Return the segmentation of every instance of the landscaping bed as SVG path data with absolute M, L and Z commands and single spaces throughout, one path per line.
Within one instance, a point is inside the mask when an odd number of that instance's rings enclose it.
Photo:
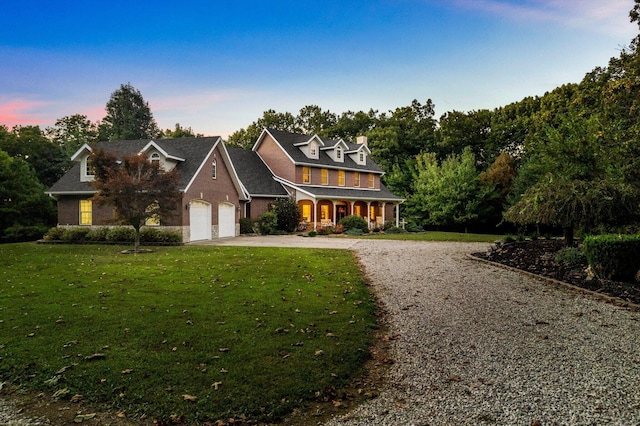
M 536 274 L 568 283 L 572 285 L 613 297 L 619 298 L 628 302 L 640 305 L 640 282 L 621 282 L 591 277 L 587 272 L 587 262 L 583 261 L 566 266 L 561 265 L 555 261 L 556 255 L 564 246 L 564 242 L 560 240 L 534 240 L 532 241 L 521 241 L 506 243 L 498 243 L 490 250 L 484 253 L 475 253 L 474 256 Z

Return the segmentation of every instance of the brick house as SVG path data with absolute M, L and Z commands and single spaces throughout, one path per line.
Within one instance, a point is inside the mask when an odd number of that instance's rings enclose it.
M 293 196 L 300 207 L 308 230 L 337 225 L 340 219 L 348 215 L 358 215 L 366 219 L 372 227 L 380 227 L 386 222 L 391 221 L 398 225 L 399 219 L 399 206 L 404 200 L 390 192 L 381 181 L 383 170 L 371 159 L 366 137 L 359 137 L 355 143 L 309 135 L 298 134 L 265 128 L 251 150 L 230 149 L 231 160 L 246 189 L 243 216 L 257 219 L 277 197 Z
M 97 146 L 117 155 L 128 154 L 146 154 L 150 161 L 158 161 L 165 170 L 176 169 L 180 174 L 180 190 L 182 194 L 182 201 L 175 207 L 176 215 L 160 223 L 147 223 L 147 226 L 157 226 L 180 231 L 185 242 L 239 235 L 239 220 L 241 213 L 241 203 L 245 201 L 241 183 L 232 165 L 224 143 L 220 137 L 199 138 L 117 141 L 101 142 Z M 91 185 L 93 178 L 87 160 L 93 149 L 86 144 L 71 157 L 75 164 L 66 174 L 46 192 L 57 200 L 58 212 L 58 224 L 62 226 L 95 226 L 112 224 L 113 208 L 106 206 L 97 206 L 91 199 L 96 192 Z

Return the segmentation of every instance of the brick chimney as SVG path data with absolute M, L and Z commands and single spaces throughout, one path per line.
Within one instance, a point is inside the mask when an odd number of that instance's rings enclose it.
M 366 146 L 367 146 L 367 137 L 365 136 L 358 136 L 356 139 L 357 144 L 362 144 Z

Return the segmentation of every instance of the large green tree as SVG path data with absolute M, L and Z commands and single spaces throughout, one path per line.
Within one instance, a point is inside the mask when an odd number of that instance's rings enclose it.
M 136 89 L 130 84 L 122 84 L 118 90 L 114 91 L 106 105 L 106 111 L 107 113 L 99 127 L 100 140 L 129 140 L 146 139 L 159 137 L 161 133 L 148 104 L 144 99 L 140 91 Z
M 10 131 L 4 126 L 0 126 L 0 149 L 6 151 L 10 156 L 21 159 L 31 166 L 37 177 L 40 182 L 47 187 L 51 186 L 54 183 L 62 176 L 69 165 L 70 159 L 65 156 L 64 152 L 60 146 L 53 143 L 47 138 L 42 130 L 37 126 L 16 126 Z
M 489 215 L 488 209 L 492 198 L 496 197 L 493 185 L 481 182 L 476 167 L 475 157 L 470 148 L 465 148 L 461 155 L 453 154 L 449 156 L 439 164 L 435 153 L 424 153 L 417 156 L 415 188 L 414 194 L 407 202 L 409 211 L 422 223 L 447 227 L 463 225 L 467 229 L 468 225 L 481 222 Z
M 97 142 L 98 134 L 98 124 L 90 121 L 86 115 L 75 114 L 70 116 L 66 116 L 57 120 L 54 126 L 46 129 L 45 132 L 48 138 L 55 144 L 60 146 L 66 158 L 70 158 L 79 148 L 85 144 L 91 145 Z
M 56 214 L 53 202 L 44 192 L 46 188 L 39 181 L 31 166 L 21 158 L 14 158 L 4 151 L 0 149 L 0 241 L 10 241 L 24 239 L 40 238 L 49 227 L 55 224 Z

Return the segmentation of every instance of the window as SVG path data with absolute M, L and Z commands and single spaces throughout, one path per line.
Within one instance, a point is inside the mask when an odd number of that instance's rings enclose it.
M 306 184 L 310 183 L 311 181 L 311 172 L 309 167 L 303 167 L 302 170 L 302 182 Z
M 328 185 L 328 169 L 322 169 L 321 172 L 321 184 L 324 185 Z
M 152 164 L 155 165 L 160 166 L 160 155 L 157 153 L 153 153 L 150 158 Z
M 336 150 L 336 159 L 340 161 L 342 160 L 342 156 L 343 152 L 341 147 L 338 147 Z
M 92 199 L 87 199 L 85 200 L 80 200 L 80 204 L 79 225 L 92 225 Z
M 329 205 L 324 204 L 322 205 L 321 206 L 321 220 L 328 220 L 330 219 L 329 210 Z
M 364 152 L 362 151 L 360 151 L 359 154 L 359 162 L 360 164 L 364 164 L 365 162 Z
M 345 186 L 345 173 L 343 170 L 339 170 L 338 173 L 338 185 L 341 186 Z
M 86 176 L 93 176 L 93 170 L 91 166 L 90 162 L 87 158 L 86 162 L 85 167 L 86 165 L 85 172 Z
M 360 173 L 358 172 L 354 172 L 354 185 L 355 187 L 359 187 L 360 185 Z
M 369 182 L 369 188 L 374 188 L 375 178 L 373 173 L 370 173 L 368 178 Z
M 160 224 L 160 220 L 158 216 L 154 214 L 152 216 L 146 219 L 145 224 L 145 225 L 150 226 L 159 226 Z M 158 204 L 157 203 L 153 203 L 153 204 L 148 207 L 147 206 L 146 212 L 149 213 L 158 208 Z
M 354 215 L 360 216 L 360 217 L 362 216 L 361 209 L 361 205 L 357 204 L 355 205 L 354 206 Z
M 217 161 L 215 158 L 212 162 L 212 178 L 215 179 L 217 178 Z
M 302 207 L 302 216 L 305 221 L 310 222 L 311 222 L 311 209 L 312 205 L 310 204 L 303 204 Z

